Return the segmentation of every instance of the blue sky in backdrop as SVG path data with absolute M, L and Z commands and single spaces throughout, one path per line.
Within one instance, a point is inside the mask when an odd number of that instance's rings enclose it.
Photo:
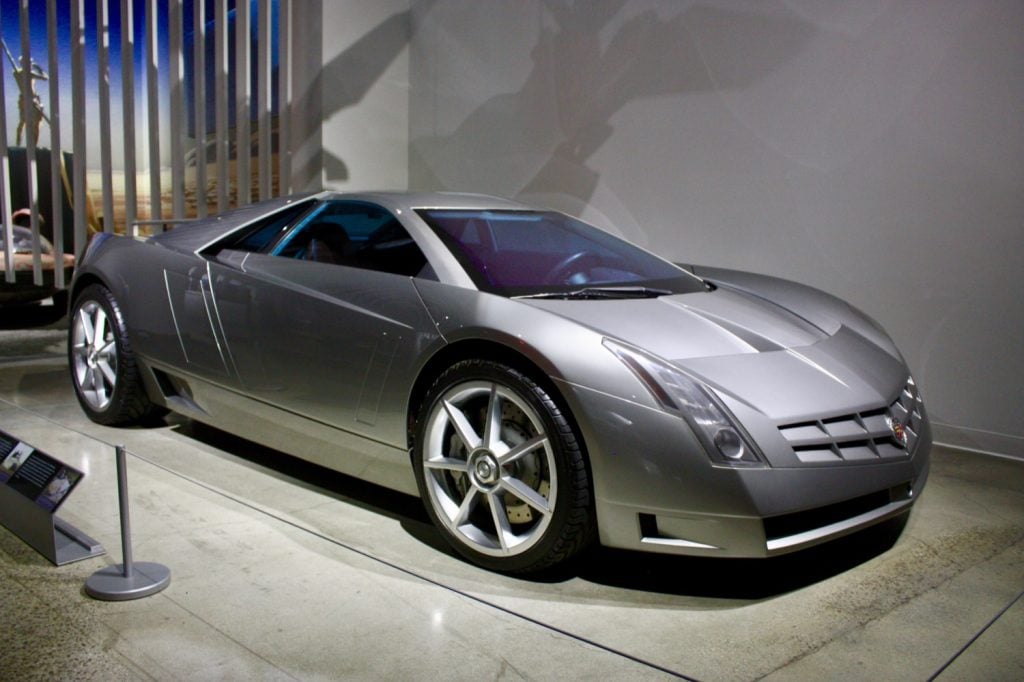
M 84 0 L 86 101 L 88 139 L 87 166 L 99 166 L 98 127 L 97 3 L 93 0 Z M 148 163 L 146 148 L 148 115 L 145 67 L 145 0 L 133 0 L 136 142 L 139 163 Z M 66 150 L 71 146 L 72 87 L 71 74 L 72 45 L 70 29 L 70 3 L 60 0 L 57 4 L 57 39 L 62 147 Z M 114 137 L 113 142 L 113 159 L 115 167 L 121 167 L 123 146 L 119 124 L 122 109 L 121 24 L 120 0 L 109 0 L 109 76 Z M 47 1 L 31 0 L 29 4 L 30 50 L 32 59 L 50 73 L 47 31 Z M 3 39 L 16 60 L 21 57 L 20 0 L 0 0 L 0 31 Z M 162 0 L 157 3 L 159 86 L 162 101 L 168 95 L 168 2 Z M 5 54 L 2 58 L 8 143 L 14 145 L 19 114 L 17 110 L 18 86 L 14 79 L 10 63 Z M 213 0 L 198 0 L 204 2 L 206 23 L 207 130 L 212 132 L 214 125 L 213 96 Z M 185 72 L 190 73 L 193 60 L 194 0 L 183 0 Z M 192 84 L 190 76 L 185 85 L 189 113 L 186 134 L 192 135 L 194 130 Z M 169 128 L 169 114 L 166 106 L 161 106 L 160 125 L 162 147 L 166 145 Z M 41 97 L 47 115 L 51 114 L 49 102 L 49 81 L 37 81 L 36 90 Z M 257 42 L 257 0 L 249 0 L 252 19 L 250 28 L 251 46 Z M 229 0 L 228 43 L 233 45 L 236 1 Z M 273 0 L 271 14 L 274 18 L 273 67 L 276 81 L 277 50 L 276 27 L 277 1 Z M 40 136 L 40 146 L 49 145 L 49 127 L 44 123 Z M 234 118 L 233 77 L 229 81 L 230 117 Z M 165 150 L 161 155 L 162 165 L 169 165 Z M 254 79 L 250 89 L 255 97 L 256 84 Z M 277 110 L 275 86 L 273 108 Z M 233 50 L 229 50 L 230 60 L 233 64 Z

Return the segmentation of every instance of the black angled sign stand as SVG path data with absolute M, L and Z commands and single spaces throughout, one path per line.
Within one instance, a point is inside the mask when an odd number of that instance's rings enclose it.
M 105 554 L 102 545 L 70 524 L 57 517 L 55 512 L 83 477 L 83 473 L 0 430 L 0 522 L 11 531 L 57 566 Z

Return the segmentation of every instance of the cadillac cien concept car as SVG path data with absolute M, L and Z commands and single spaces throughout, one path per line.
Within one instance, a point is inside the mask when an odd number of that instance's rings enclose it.
M 503 199 L 473 194 L 323 193 L 265 201 L 145 239 L 98 235 L 75 273 L 71 294 L 69 360 L 74 389 L 87 416 L 102 424 L 140 423 L 169 410 L 352 476 L 419 496 L 440 533 L 461 555 L 486 568 L 511 572 L 537 571 L 566 560 L 594 540 L 612 547 L 714 557 L 764 557 L 808 547 L 907 513 L 927 479 L 931 434 L 921 396 L 897 348 L 876 322 L 835 297 L 793 282 L 751 273 L 671 263 L 577 219 Z

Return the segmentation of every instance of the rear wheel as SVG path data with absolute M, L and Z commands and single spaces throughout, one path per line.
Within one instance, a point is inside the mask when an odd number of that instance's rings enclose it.
M 490 569 L 512 572 L 535 572 L 562 562 L 583 548 L 591 538 L 593 525 L 588 476 L 582 451 L 566 418 L 545 390 L 531 379 L 513 368 L 491 361 L 473 360 L 455 364 L 440 376 L 429 391 L 419 414 L 414 453 L 417 482 L 429 515 L 450 544 L 469 560 Z
M 141 421 L 165 412 L 150 401 L 143 386 L 139 369 L 136 363 L 120 307 L 111 292 L 100 284 L 93 284 L 83 290 L 72 305 L 68 348 L 71 376 L 78 401 L 91 420 L 106 425 L 127 424 Z

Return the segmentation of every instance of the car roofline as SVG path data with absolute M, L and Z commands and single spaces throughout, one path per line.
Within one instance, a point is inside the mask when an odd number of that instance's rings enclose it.
M 537 207 L 527 205 L 517 201 L 492 195 L 456 192 L 411 192 L 389 191 L 341 192 L 324 192 L 321 199 L 330 200 L 364 201 L 378 204 L 385 208 L 392 209 L 414 210 L 427 209 L 470 210 L 492 209 L 499 210 L 526 210 L 537 211 Z

